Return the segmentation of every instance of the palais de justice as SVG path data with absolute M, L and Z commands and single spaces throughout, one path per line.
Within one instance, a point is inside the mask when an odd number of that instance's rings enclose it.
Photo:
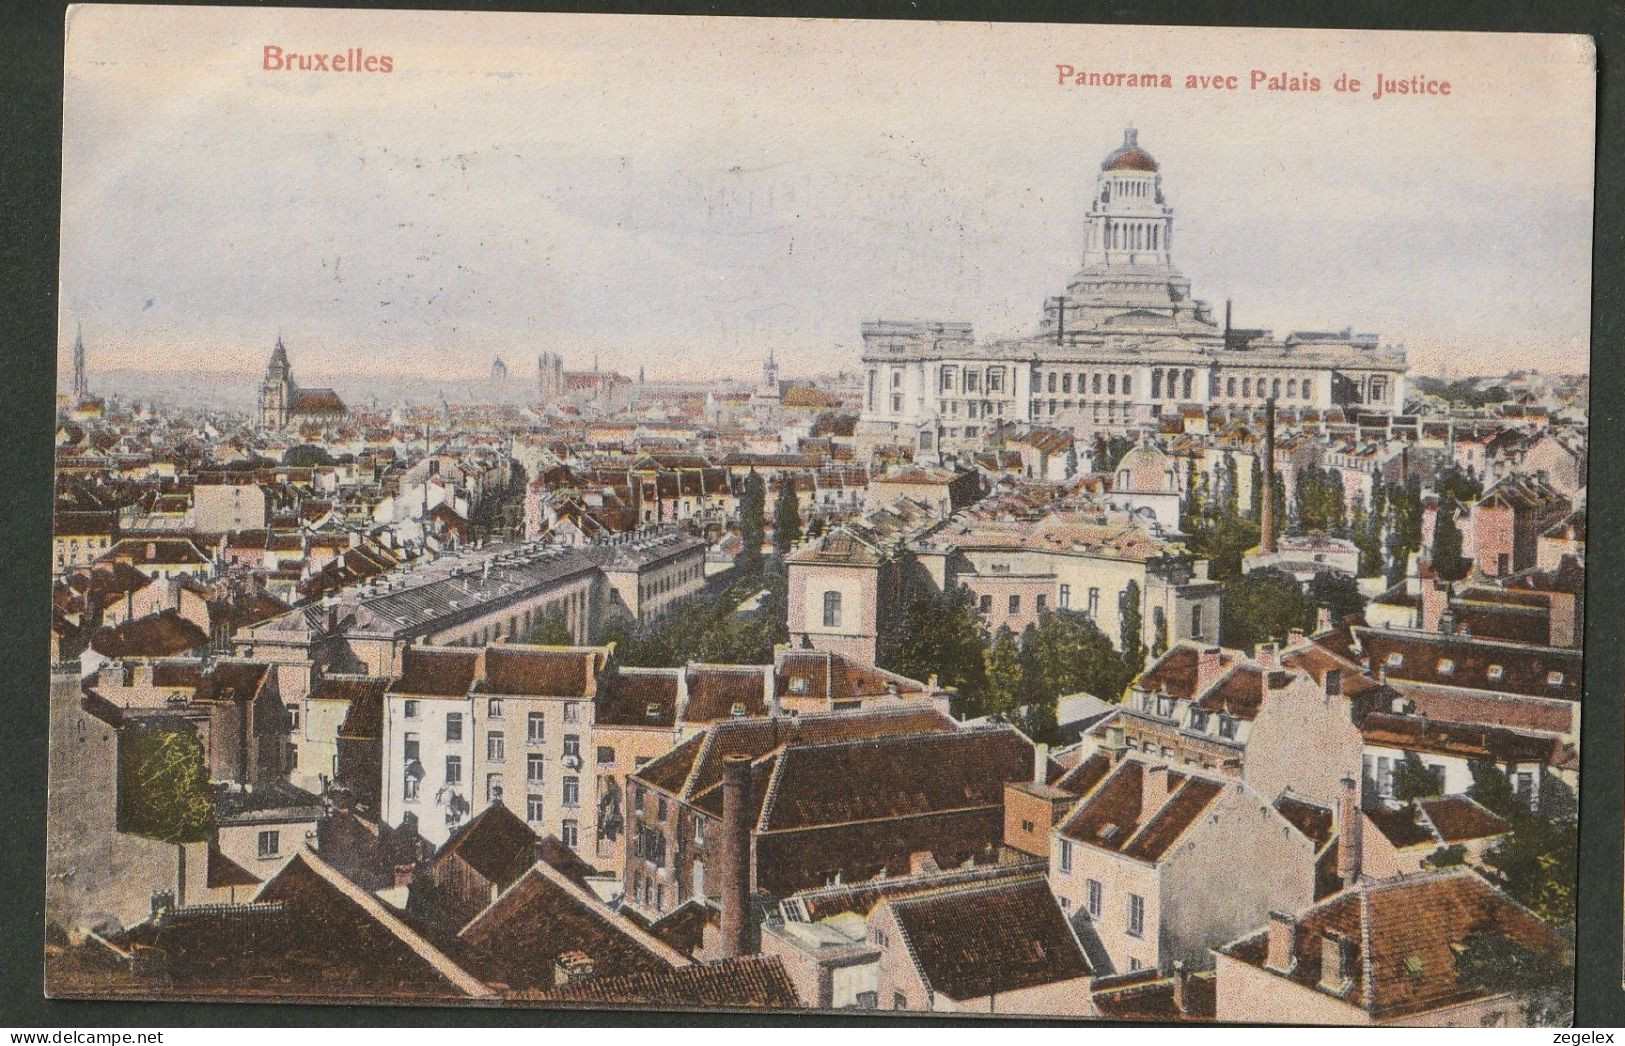
M 862 326 L 866 386 L 859 434 L 868 445 L 904 444 L 927 453 L 975 448 L 1000 423 L 1028 423 L 1078 431 L 1128 431 L 1189 408 L 1228 407 L 1247 412 L 1273 397 L 1281 408 L 1367 407 L 1374 411 L 1395 412 L 1404 406 L 1406 363 L 1403 348 L 1380 344 L 1375 333 L 1294 332 L 1279 340 L 1266 330 L 1235 329 L 1215 318 L 1208 304 L 1191 297 L 1190 283 L 1173 264 L 1174 211 L 1165 199 L 1159 165 L 1128 128 L 1122 145 L 1104 158 L 1084 225 L 1082 265 L 1061 294 L 1045 299 L 1041 323 L 1031 335 L 978 343 L 968 322 L 878 320 Z

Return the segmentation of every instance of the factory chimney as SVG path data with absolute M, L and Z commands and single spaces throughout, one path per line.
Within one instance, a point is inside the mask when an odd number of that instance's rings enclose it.
M 721 846 L 722 876 L 720 926 L 720 958 L 731 958 L 750 954 L 751 758 L 745 755 L 730 755 L 723 760 L 723 820 Z
M 1266 400 L 1264 447 L 1261 472 L 1263 484 L 1260 518 L 1260 551 L 1265 554 L 1274 554 L 1277 550 L 1275 532 L 1275 399 L 1271 397 Z

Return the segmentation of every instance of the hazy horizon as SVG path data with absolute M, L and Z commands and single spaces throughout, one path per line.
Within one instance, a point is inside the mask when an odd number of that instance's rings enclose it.
M 862 321 L 924 318 L 972 322 L 980 338 L 1026 333 L 1078 266 L 1083 213 L 1101 160 L 1131 123 L 1158 161 L 1175 219 L 1174 260 L 1217 312 L 1231 297 L 1237 327 L 1370 330 L 1407 347 L 1414 372 L 1588 371 L 1592 200 L 1592 54 L 1573 37 L 609 16 L 75 7 L 67 48 L 59 366 L 68 367 L 76 324 L 83 322 L 92 373 L 125 367 L 258 374 L 280 332 L 301 383 L 330 384 L 325 375 L 477 380 L 501 354 L 514 381 L 534 380 L 536 354 L 561 351 L 567 365 L 682 380 L 753 377 L 770 349 L 787 377 L 857 366 Z M 1058 87 L 1055 63 L 1105 70 L 1313 71 L 1327 86 L 1316 96 Z M 271 74 L 258 68 L 263 43 L 298 51 L 358 46 L 396 58 L 390 76 Z M 1338 70 L 1449 78 L 1450 98 L 1356 99 L 1329 90 Z

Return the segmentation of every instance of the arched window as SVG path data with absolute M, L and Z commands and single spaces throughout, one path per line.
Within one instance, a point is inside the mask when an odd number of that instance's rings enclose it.
M 1055 372 L 1049 372 L 1047 380 L 1047 391 L 1053 393 L 1057 391 L 1057 377 Z
M 1151 375 L 1152 376 L 1151 399 L 1161 399 L 1162 370 L 1154 368 Z
M 1236 396 L 1237 390 L 1237 383 L 1235 377 L 1231 377 L 1226 380 L 1226 396 L 1231 397 Z
M 1242 396 L 1245 398 L 1251 396 L 1251 378 L 1243 378 L 1242 383 Z
M 1287 398 L 1296 398 L 1297 394 L 1297 381 L 1294 377 L 1287 380 L 1286 392 Z
M 1183 398 L 1188 400 L 1192 398 L 1193 390 L 1193 371 L 1188 369 L 1183 372 L 1182 391 Z
M 1128 396 L 1132 394 L 1131 383 L 1131 376 L 1126 374 L 1122 376 L 1121 387 L 1121 391 L 1124 396 Z
M 1281 383 L 1280 379 L 1274 379 L 1271 388 L 1271 396 L 1275 398 L 1279 398 L 1281 393 Z
M 1116 396 L 1117 390 L 1117 376 L 1113 374 L 1108 376 L 1107 382 L 1108 388 L 1108 394 Z M 1095 374 L 1094 390 L 1097 394 L 1100 390 L 1099 375 Z
M 832 628 L 841 626 L 842 594 L 838 591 L 826 591 L 823 595 L 823 626 Z

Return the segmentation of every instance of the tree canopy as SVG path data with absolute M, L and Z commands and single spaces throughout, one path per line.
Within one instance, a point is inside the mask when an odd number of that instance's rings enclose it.
M 776 500 L 774 520 L 774 546 L 779 555 L 786 556 L 803 537 L 798 495 L 793 481 L 787 477 Z
M 1221 633 L 1223 646 L 1244 650 L 1270 640 L 1284 640 L 1291 629 L 1308 627 L 1312 611 L 1298 583 L 1290 574 L 1271 566 L 1249 572 L 1227 586 L 1221 614 Z
M 192 732 L 180 729 L 143 729 L 131 727 L 120 732 L 118 745 L 119 827 L 124 831 L 170 843 L 193 842 L 209 839 L 217 825 L 203 745 Z

